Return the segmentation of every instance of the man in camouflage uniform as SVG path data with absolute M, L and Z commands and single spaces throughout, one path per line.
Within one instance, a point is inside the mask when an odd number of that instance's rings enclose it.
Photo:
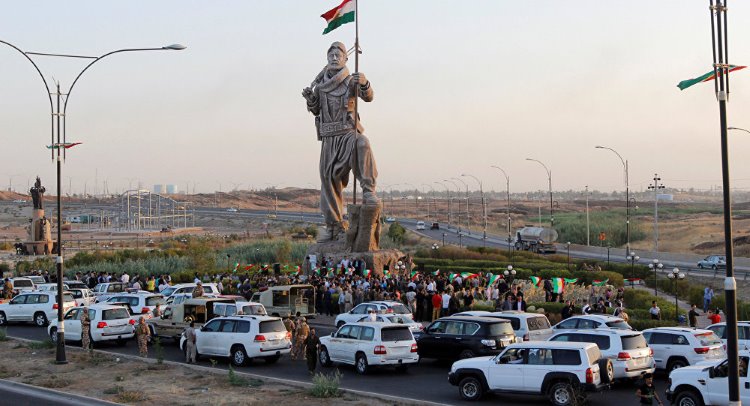
M 148 356 L 148 348 L 147 346 L 150 335 L 150 331 L 144 319 L 146 318 L 140 317 L 137 325 L 135 331 L 140 355 L 145 358 Z
M 305 355 L 304 350 L 305 344 L 304 344 L 309 334 L 309 327 L 304 316 L 298 319 L 296 326 L 296 330 L 294 340 L 294 344 L 292 350 L 292 359 L 298 359 L 296 358 L 304 359 Z
M 81 319 L 81 333 L 82 349 L 87 350 L 91 348 L 90 337 L 90 324 L 91 324 L 89 316 L 89 312 L 88 307 L 84 307 L 81 312 L 82 312 L 80 319 Z
M 12 299 L 13 297 L 13 287 L 9 279 L 5 278 L 3 287 L 3 291 L 4 299 Z
M 202 282 L 198 281 L 196 286 L 192 293 L 192 297 L 195 298 L 204 296 L 205 293 L 201 283 Z

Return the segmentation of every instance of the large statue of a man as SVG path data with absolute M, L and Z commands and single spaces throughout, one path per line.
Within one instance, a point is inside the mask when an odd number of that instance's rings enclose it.
M 326 222 L 327 232 L 320 240 L 337 240 L 346 229 L 346 224 L 343 220 L 343 192 L 349 182 L 349 172 L 353 169 L 363 191 L 363 203 L 367 205 L 377 205 L 378 201 L 375 189 L 376 185 L 377 171 L 375 162 L 368 139 L 363 135 L 363 128 L 359 122 L 355 131 L 354 109 L 355 99 L 358 95 L 364 102 L 373 101 L 373 91 L 370 83 L 362 72 L 351 75 L 345 64 L 348 60 L 346 47 L 340 42 L 334 42 L 327 51 L 327 65 L 317 76 L 310 86 L 304 89 L 302 93 L 307 102 L 307 109 L 314 115 L 319 139 L 322 143 L 319 168 L 321 181 L 321 195 L 320 206 Z

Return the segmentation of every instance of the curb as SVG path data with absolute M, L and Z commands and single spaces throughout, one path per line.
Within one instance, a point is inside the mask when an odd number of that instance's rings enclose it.
M 372 398 L 396 404 L 402 404 L 432 406 L 446 406 L 447 404 L 381 394 L 377 393 L 345 388 L 339 388 L 341 392 L 344 392 L 362 397 Z M 236 374 L 255 379 L 267 382 L 273 382 L 304 389 L 309 389 L 314 385 L 310 382 L 272 377 L 234 370 Z M 226 375 L 228 370 L 214 368 L 192 364 L 188 364 L 175 361 L 163 360 L 163 364 L 168 365 L 184 367 L 195 371 L 220 375 Z M 81 405 L 85 406 L 89 404 L 94 405 L 98 404 L 105 405 L 117 405 L 117 403 L 112 403 L 79 395 L 75 395 L 64 392 L 59 392 L 34 386 L 26 385 L 31 388 L 56 392 L 60 395 L 71 397 L 79 397 L 90 402 L 101 402 L 99 403 L 70 403 L 70 405 Z M 152 358 L 143 358 L 139 356 L 112 352 L 94 349 L 93 351 L 103 354 L 109 355 L 117 358 L 121 358 L 153 364 L 157 364 L 157 360 Z M 25 342 L 37 342 L 39 341 L 18 337 L 8 336 L 9 339 Z M 67 345 L 66 350 L 70 349 L 83 352 L 83 348 Z
M 36 402 L 42 404 L 67 405 L 74 406 L 99 406 L 120 405 L 120 404 L 86 396 L 56 390 L 17 382 L 0 379 L 0 390 L 6 392 L 13 394 L 33 394 Z

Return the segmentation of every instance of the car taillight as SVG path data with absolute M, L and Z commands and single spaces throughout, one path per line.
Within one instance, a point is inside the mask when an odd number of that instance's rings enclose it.
M 414 353 L 418 352 L 418 347 L 416 343 L 415 343 L 411 345 L 411 349 L 410 352 Z
M 393 309 L 389 308 L 387 308 L 386 311 L 387 314 L 391 314 L 393 313 Z
M 266 339 L 264 335 L 257 335 L 254 337 L 254 341 L 257 342 L 266 342 Z
M 586 373 L 586 383 L 591 384 L 595 383 L 594 382 L 594 376 L 593 371 L 591 368 L 587 368 Z
M 54 303 L 53 305 L 53 309 L 57 310 L 59 307 L 58 303 Z
M 385 347 L 381 345 L 374 347 L 374 354 L 379 355 L 383 355 L 387 353 Z
M 286 335 L 286 339 L 291 340 L 292 336 L 292 333 L 289 331 L 287 331 Z
M 697 347 L 693 350 L 698 354 L 705 354 L 709 352 L 709 348 L 707 347 Z
M 129 320 L 129 324 L 134 325 L 135 325 L 135 320 L 131 319 Z
M 141 313 L 149 313 L 150 311 L 151 310 L 147 307 L 143 307 L 141 310 Z
M 107 327 L 107 323 L 103 321 L 99 322 L 98 322 L 96 326 L 98 328 L 103 328 Z
M 529 341 L 530 339 L 530 337 L 528 333 L 523 336 L 523 341 Z
M 623 361 L 631 359 L 631 355 L 629 353 L 625 352 L 619 352 L 617 356 L 617 360 L 619 361 Z

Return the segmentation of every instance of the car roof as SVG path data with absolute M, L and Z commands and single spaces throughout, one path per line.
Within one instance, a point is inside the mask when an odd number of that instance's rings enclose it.
M 90 309 L 95 309 L 104 310 L 116 308 L 123 308 L 127 309 L 127 307 L 122 305 L 107 303 L 109 304 L 97 303 L 92 305 L 84 306 L 76 306 L 76 308 L 82 308 L 87 307 Z
M 640 331 L 629 330 L 611 329 L 573 329 L 569 330 L 566 330 L 555 333 L 554 336 L 564 334 L 577 333 L 599 335 L 611 335 L 626 336 L 639 335 L 643 333 Z
M 715 323 L 708 326 L 706 327 L 709 328 L 713 326 L 725 326 L 726 324 L 726 322 L 718 322 L 720 323 Z M 750 324 L 750 321 L 738 321 L 738 326 L 739 324 L 743 324 L 745 325 Z
M 657 332 L 690 333 L 711 333 L 711 330 L 703 329 L 692 328 L 682 327 L 656 327 L 652 328 L 646 329 L 642 332 L 650 332 L 654 331 Z
M 211 320 L 241 320 L 252 319 L 256 320 L 261 321 L 282 320 L 280 317 L 261 315 L 233 315 L 229 316 L 218 317 Z
M 586 315 L 578 315 L 570 317 L 569 319 L 575 318 L 578 319 L 588 319 L 586 318 L 595 319 L 609 321 L 616 321 L 620 320 L 624 321 L 622 318 L 610 315 L 600 314 L 590 314 Z
M 489 313 L 494 316 L 512 316 L 522 318 L 535 318 L 542 317 L 546 318 L 545 314 L 535 313 L 529 313 L 520 311 L 512 310 L 507 311 L 501 311 Z
M 545 341 L 525 341 L 527 342 L 515 343 L 511 344 L 509 347 L 514 348 L 547 348 L 551 347 L 555 348 L 572 349 L 585 349 L 589 347 L 597 347 L 597 345 L 593 343 L 583 342 Z
M 495 317 L 471 316 L 459 316 L 453 315 L 455 316 L 449 316 L 441 318 L 435 321 L 478 321 L 488 323 L 511 323 L 508 320 Z
M 399 323 L 387 323 L 367 321 L 362 321 L 364 322 L 348 323 L 345 325 L 368 326 L 369 326 L 377 328 L 397 328 L 403 326 L 404 328 L 408 328 L 407 326 Z

